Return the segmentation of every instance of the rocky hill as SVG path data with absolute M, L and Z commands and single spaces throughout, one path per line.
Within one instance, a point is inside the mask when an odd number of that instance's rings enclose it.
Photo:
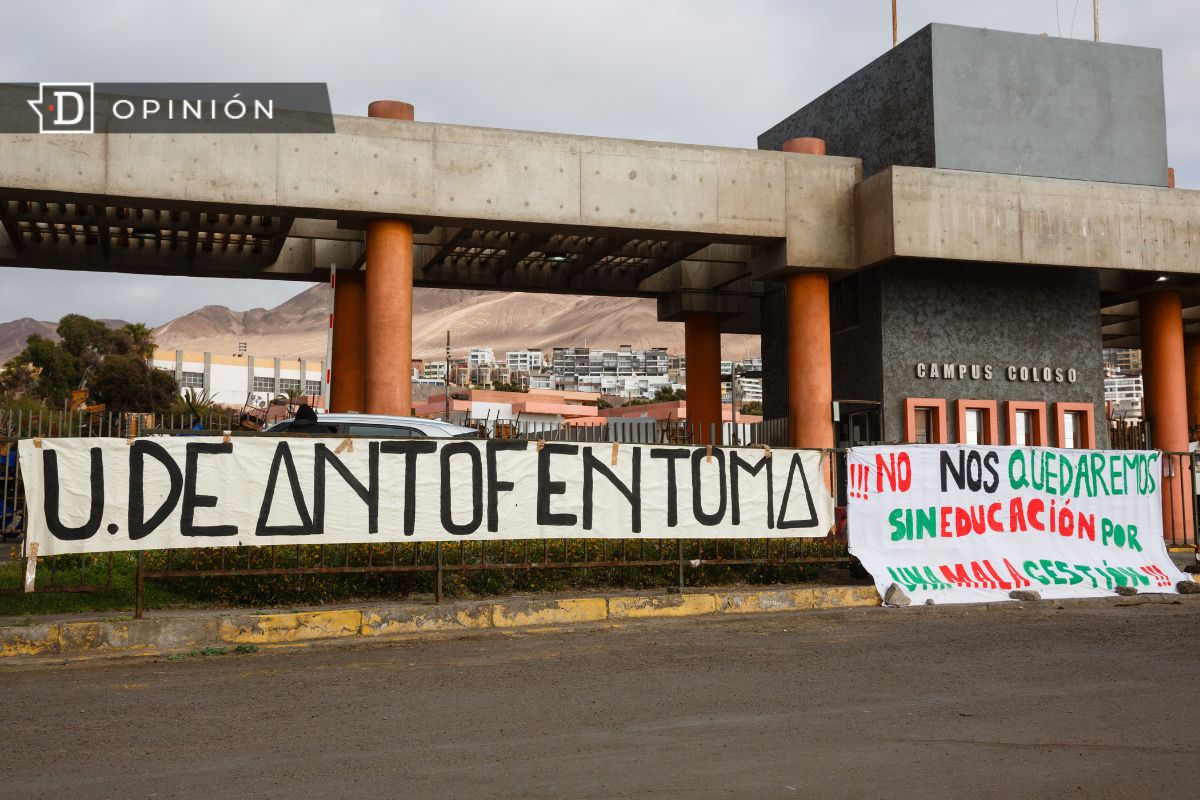
M 625 343 L 636 348 L 665 347 L 674 352 L 683 352 L 683 324 L 657 322 L 655 303 L 648 299 L 492 292 L 440 289 L 417 289 L 414 298 L 414 356 L 426 358 L 438 358 L 444 353 L 446 330 L 450 330 L 453 353 L 460 356 L 471 346 L 491 346 L 498 355 L 506 350 L 529 348 L 546 349 L 566 345 L 614 348 Z M 249 354 L 322 359 L 325 353 L 328 318 L 327 286 L 318 283 L 272 309 L 232 310 L 223 306 L 205 306 L 160 326 L 154 331 L 159 348 L 234 354 L 239 341 L 246 341 Z M 25 319 L 0 324 L 0 360 L 19 352 L 29 333 L 53 336 L 54 323 Z M 738 359 L 759 354 L 758 336 L 724 336 L 723 348 L 728 357 Z

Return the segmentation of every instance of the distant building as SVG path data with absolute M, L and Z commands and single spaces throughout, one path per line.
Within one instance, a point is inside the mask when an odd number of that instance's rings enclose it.
M 495 358 L 493 348 L 487 347 L 471 347 L 468 353 L 468 364 L 473 369 L 484 366 L 491 366 L 495 364 Z
M 539 372 L 545 368 L 545 353 L 540 350 L 529 349 L 527 350 L 507 351 L 505 355 L 505 364 L 511 372 Z
M 207 394 L 212 401 L 222 405 L 240 407 L 247 403 L 258 406 L 290 392 L 305 396 L 311 404 L 318 405 L 323 394 L 324 366 L 320 360 L 290 359 L 268 356 L 223 356 L 205 352 L 156 350 L 151 359 L 151 367 L 172 373 L 180 387 Z
M 1141 375 L 1132 375 L 1111 374 L 1105 377 L 1104 386 L 1104 397 L 1107 404 L 1111 404 L 1110 413 L 1113 418 L 1134 419 L 1142 419 L 1143 384 Z
M 1115 348 L 1103 348 L 1103 355 L 1105 369 L 1125 374 L 1140 374 L 1142 370 L 1141 349 Z

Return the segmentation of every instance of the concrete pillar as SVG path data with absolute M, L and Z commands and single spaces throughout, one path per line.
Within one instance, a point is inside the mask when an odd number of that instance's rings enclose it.
M 365 373 L 364 410 L 368 413 L 398 415 L 410 415 L 412 410 L 411 390 L 413 259 L 413 233 L 411 224 L 401 220 L 384 219 L 368 222 L 366 236 L 367 265 L 365 287 L 366 328 L 365 333 Z M 414 120 L 413 105 L 398 101 L 383 100 L 372 102 L 368 108 L 368 116 L 403 121 Z
M 1139 300 L 1140 311 L 1144 392 L 1143 413 L 1149 425 L 1152 446 L 1165 452 L 1186 453 L 1188 449 L 1188 413 L 1181 297 L 1175 292 L 1163 291 L 1143 295 Z M 1192 529 L 1193 505 L 1191 473 L 1187 468 L 1187 457 L 1168 457 L 1163 466 L 1162 491 L 1164 536 L 1168 541 L 1179 544 L 1195 541 Z
M 1185 382 L 1186 386 L 1189 430 L 1200 428 L 1200 335 L 1194 334 L 1185 335 L 1184 353 L 1185 361 Z
M 685 318 L 685 339 L 687 410 L 687 424 L 696 436 L 696 443 L 717 444 L 721 442 L 722 421 L 720 319 L 716 314 L 697 314 Z
M 793 446 L 807 448 L 831 448 L 834 444 L 832 417 L 832 377 L 829 302 L 829 277 L 820 273 L 797 273 L 786 278 L 786 291 L 788 358 L 788 405 Z
M 361 271 L 339 270 L 335 278 L 334 293 L 334 324 L 330 380 L 330 410 L 336 412 L 362 412 L 365 408 L 364 396 L 365 386 L 365 275 Z

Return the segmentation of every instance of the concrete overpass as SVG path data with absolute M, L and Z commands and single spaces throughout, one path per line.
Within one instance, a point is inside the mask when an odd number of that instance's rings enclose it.
M 1200 267 L 1200 191 L 893 165 L 864 181 L 859 159 L 825 156 L 812 140 L 795 140 L 780 151 L 719 148 L 415 122 L 407 103 L 373 103 L 370 117 L 337 116 L 335 134 L 0 134 L 0 265 L 171 275 L 326 281 L 331 263 L 340 267 L 333 407 L 406 414 L 411 406 L 406 370 L 411 354 L 411 288 L 421 286 L 656 297 L 661 318 L 686 322 L 690 412 L 700 424 L 719 419 L 719 332 L 758 332 L 761 296 L 771 282 L 787 283 L 789 338 L 809 345 L 789 348 L 789 409 L 802 423 L 795 441 L 808 446 L 829 446 L 829 277 L 904 258 L 1090 269 L 1101 272 L 1105 340 L 1121 347 L 1139 344 L 1138 296 L 1167 282 L 1182 293 L 1186 326 L 1200 331 L 1200 306 L 1194 298 Z

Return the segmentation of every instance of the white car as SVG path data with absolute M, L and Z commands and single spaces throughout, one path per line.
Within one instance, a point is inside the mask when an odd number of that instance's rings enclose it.
M 318 436 L 401 437 L 466 438 L 481 438 L 481 434 L 475 429 L 438 420 L 413 417 L 347 413 L 318 413 L 318 423 L 304 426 L 295 432 Z M 280 433 L 289 432 L 294 422 L 294 417 L 274 424 L 265 429 L 264 433 Z

